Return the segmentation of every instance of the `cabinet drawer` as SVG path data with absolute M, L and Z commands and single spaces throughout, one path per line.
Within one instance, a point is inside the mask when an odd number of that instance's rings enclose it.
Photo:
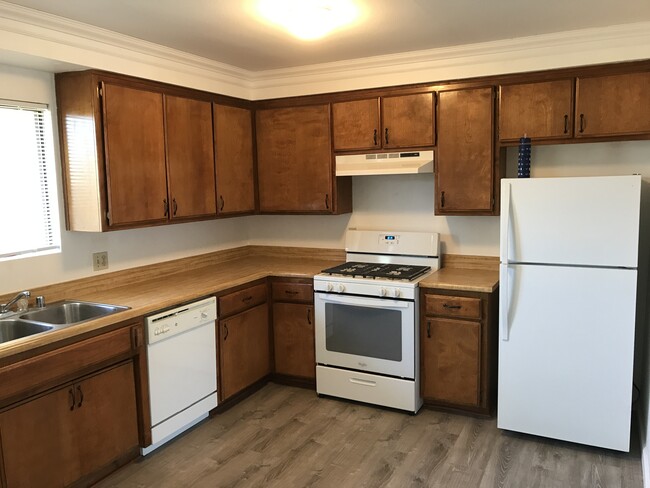
M 88 372 L 94 365 L 102 365 L 113 358 L 124 357 L 134 353 L 138 345 L 134 344 L 136 333 L 141 337 L 141 327 L 126 327 L 88 339 L 0 368 L 0 383 L 2 387 L 0 401 L 14 397 L 20 394 L 31 394 L 50 386 L 58 385 Z
M 427 315 L 438 315 L 452 317 L 456 317 L 481 319 L 481 299 L 477 298 L 436 295 L 426 295 L 425 311 Z
M 218 314 L 220 318 L 242 311 L 265 302 L 267 297 L 267 288 L 266 284 L 262 284 L 253 286 L 219 297 L 218 302 Z
M 287 283 L 277 282 L 272 284 L 272 296 L 274 301 L 288 301 L 313 302 L 313 286 L 309 283 Z

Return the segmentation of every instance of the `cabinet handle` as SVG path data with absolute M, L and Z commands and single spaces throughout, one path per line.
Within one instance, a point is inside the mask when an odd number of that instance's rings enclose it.
M 441 208 L 444 208 L 445 204 L 445 193 L 443 190 L 441 193 L 440 203 L 441 201 Z
M 178 208 L 178 206 L 175 198 L 174 197 L 172 201 L 173 203 L 173 216 L 176 216 Z
M 459 309 L 462 307 L 459 305 L 450 305 L 446 303 L 444 305 L 443 303 L 443 308 L 448 309 Z
M 79 392 L 79 400 L 77 406 L 77 408 L 80 408 L 82 406 L 84 398 L 83 392 L 80 384 L 77 387 L 78 394 Z
M 312 323 L 311 318 L 311 310 L 309 307 L 307 310 L 307 320 L 309 325 L 313 324 Z
M 568 116 L 566 113 L 564 116 L 564 134 L 567 134 L 568 132 Z
M 169 207 L 167 199 L 163 199 L 164 212 L 164 216 L 167 217 L 169 213 Z
M 327 193 L 325 196 L 325 203 L 326 209 L 329 209 L 329 196 Z
M 76 401 L 74 391 L 74 387 L 71 387 L 69 390 L 69 409 L 70 411 L 74 410 Z
M 389 144 L 389 129 L 387 128 L 385 128 L 385 143 L 388 144 Z
M 220 195 L 220 211 L 223 211 L 225 203 L 224 199 L 222 195 Z
M 249 302 L 253 298 L 252 296 L 248 296 L 241 299 L 243 300 L 241 301 L 245 302 Z
M 579 132 L 582 133 L 584 132 L 584 114 L 580 114 L 580 119 Z
M 225 341 L 226 341 L 229 333 L 228 329 L 227 324 L 224 324 L 225 333 L 224 340 Z
M 294 296 L 298 294 L 300 292 L 293 290 L 285 290 L 285 294 L 286 294 Z
M 373 134 L 373 144 L 376 146 L 378 144 L 377 135 L 377 129 L 374 129 Z
M 431 338 L 431 323 L 429 322 L 427 322 L 427 338 Z

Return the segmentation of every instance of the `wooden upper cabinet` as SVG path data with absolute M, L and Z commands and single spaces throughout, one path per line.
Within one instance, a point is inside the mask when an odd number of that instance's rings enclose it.
M 389 96 L 381 98 L 382 130 L 382 144 L 384 148 L 402 148 L 422 146 L 433 146 L 435 141 L 434 134 L 435 106 L 433 93 L 423 93 L 411 95 Z
M 217 211 L 219 215 L 250 213 L 255 212 L 255 187 L 253 157 L 253 123 L 251 110 L 243 108 L 214 104 L 213 109 L 214 131 L 214 143 L 216 151 L 217 197 Z
M 109 222 L 110 226 L 161 221 L 166 220 L 168 207 L 165 159 L 165 146 L 163 116 L 163 94 L 107 83 L 103 83 L 103 105 L 104 141 L 108 199 Z
M 484 87 L 440 92 L 438 111 L 438 159 L 436 163 L 435 188 L 435 213 L 439 215 L 471 213 L 489 214 L 495 212 L 495 163 L 493 138 L 494 106 L 494 92 L 492 87 Z
M 261 212 L 332 213 L 333 209 L 332 191 L 333 185 L 330 129 L 329 104 L 298 107 L 260 110 L 256 112 L 259 199 Z
M 410 95 L 394 95 L 377 98 L 332 103 L 333 129 L 334 151 L 363 150 L 395 149 L 412 147 L 433 146 L 435 142 L 435 111 L 434 94 L 430 92 Z
M 634 135 L 650 133 L 650 72 L 639 72 L 607 76 L 578 77 L 576 83 L 576 104 L 575 133 L 576 137 Z
M 499 140 L 506 142 L 518 142 L 519 138 L 526 136 L 533 140 L 558 139 L 570 138 L 573 134 L 573 79 L 565 79 L 545 82 L 507 85 L 500 86 L 499 129 Z
M 333 131 L 333 137 L 334 149 L 338 151 L 373 149 L 381 148 L 380 122 L 379 113 L 379 102 L 378 98 L 367 99 L 345 102 L 332 103 Z
M 169 214 L 172 219 L 178 219 L 216 214 L 214 153 L 213 148 L 211 104 L 208 102 L 166 95 L 165 102 L 168 180 L 169 184 Z

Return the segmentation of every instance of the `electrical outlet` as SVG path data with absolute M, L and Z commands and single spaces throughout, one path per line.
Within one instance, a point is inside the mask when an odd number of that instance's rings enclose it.
M 108 254 L 105 250 L 104 252 L 93 253 L 93 270 L 96 271 L 103 270 L 108 268 Z

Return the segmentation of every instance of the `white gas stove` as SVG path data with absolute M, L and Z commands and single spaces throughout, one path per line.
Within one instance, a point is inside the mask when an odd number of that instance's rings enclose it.
M 418 284 L 420 280 L 439 269 L 439 235 L 434 233 L 392 232 L 349 230 L 346 236 L 346 263 L 326 270 L 314 277 L 317 379 L 317 393 L 324 394 L 416 412 L 422 404 L 419 388 Z

